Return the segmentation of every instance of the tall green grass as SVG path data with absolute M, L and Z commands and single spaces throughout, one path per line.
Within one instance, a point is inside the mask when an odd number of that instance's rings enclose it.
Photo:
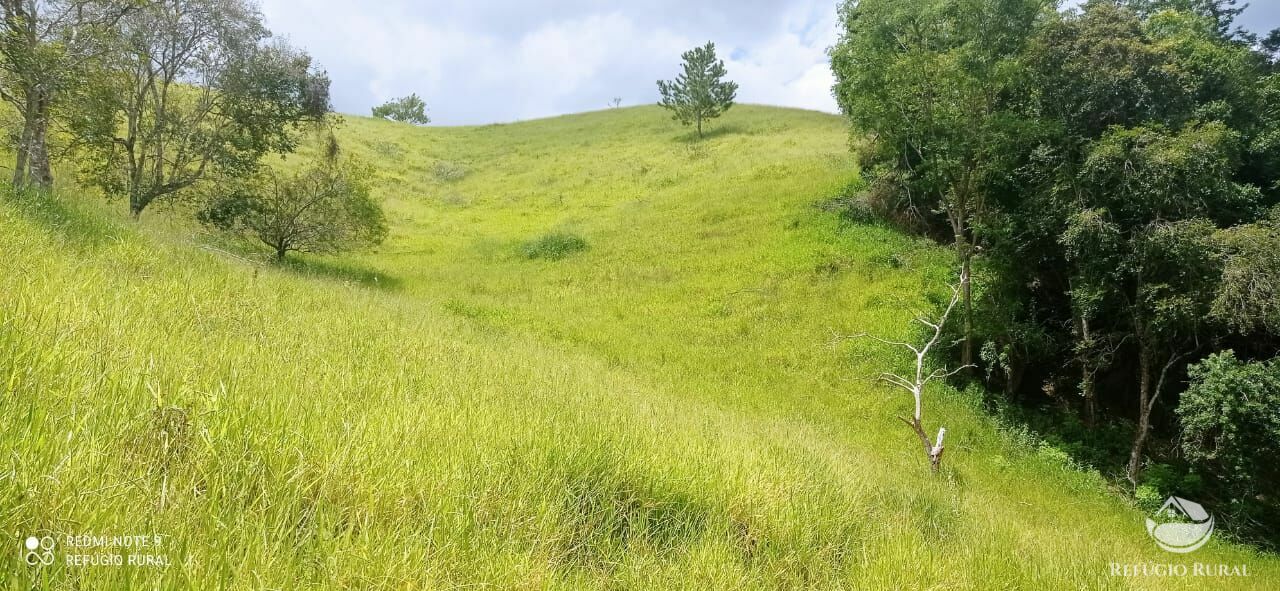
M 1278 560 L 1217 539 L 1190 556 L 1163 553 L 1145 535 L 1141 512 L 1055 451 L 997 425 L 978 410 L 978 393 L 930 392 L 925 422 L 949 427 L 945 471 L 932 477 L 911 432 L 895 420 L 909 401 L 860 377 L 903 362 L 832 337 L 862 331 L 903 337 L 912 311 L 927 308 L 950 274 L 947 252 L 876 226 L 856 225 L 814 206 L 855 177 L 840 119 L 815 113 L 746 106 L 735 108 L 706 142 L 695 142 L 654 108 L 624 109 L 510 125 L 427 129 L 349 117 L 343 144 L 376 163 L 393 227 L 391 242 L 374 252 L 273 267 L 200 248 L 177 220 L 154 215 L 140 226 L 114 220 L 72 193 L 53 201 L 0 201 L 0 523 L 10 543 L 0 562 L 9 589 L 647 588 L 652 589 L 1269 589 L 1280 583 Z M 21 539 L 40 534 L 164 534 L 169 568 L 25 566 Z M 1247 580 L 1110 576 L 1111 563 L 1247 563 Z M 591 247 L 557 260 L 524 257 L 520 245 L 569 228 Z M 441 160 L 466 174 L 438 174 Z

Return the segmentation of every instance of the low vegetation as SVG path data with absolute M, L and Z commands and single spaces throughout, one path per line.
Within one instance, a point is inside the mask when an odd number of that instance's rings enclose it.
M 1143 530 L 1143 514 L 1060 450 L 981 411 L 980 392 L 929 384 L 929 416 L 946 418 L 946 460 L 935 476 L 921 459 L 918 438 L 895 418 L 912 412 L 909 398 L 859 377 L 910 367 L 899 356 L 866 351 L 852 340 L 830 347 L 830 335 L 868 332 L 903 341 L 914 312 L 935 312 L 954 273 L 950 252 L 884 227 L 854 223 L 817 207 L 857 174 L 840 117 L 744 105 L 724 117 L 737 133 L 708 137 L 708 158 L 692 162 L 670 147 L 682 132 L 650 105 L 510 125 L 431 129 L 353 117 L 337 132 L 343 145 L 376 166 L 371 138 L 394 143 L 423 168 L 439 157 L 486 164 L 455 184 L 476 199 L 464 210 L 423 198 L 439 188 L 428 176 L 398 164 L 379 169 L 370 193 L 385 203 L 391 233 L 382 249 L 332 257 L 343 273 L 305 272 L 293 264 L 262 266 L 194 245 L 177 209 L 129 222 L 123 210 L 71 191 L 54 199 L 0 199 L 0 442 L 0 523 L 11 538 L 43 533 L 162 534 L 172 563 L 168 569 L 28 568 L 17 551 L 0 553 L 11 585 L 56 589 L 298 587 L 769 588 L 1201 588 L 1204 578 L 1112 577 L 1110 563 L 1247 563 L 1250 577 L 1212 580 L 1216 588 L 1270 589 L 1280 575 L 1280 562 L 1217 536 L 1192 556 L 1173 555 L 1158 549 Z M 591 248 L 551 264 L 530 264 L 509 247 L 560 226 L 591 238 Z M 772 163 L 796 174 L 761 180 L 752 171 Z M 376 285 L 378 277 L 397 279 L 395 290 Z
M 545 259 L 556 260 L 587 249 L 587 242 L 577 235 L 565 232 L 553 232 L 522 244 L 521 252 L 527 259 Z

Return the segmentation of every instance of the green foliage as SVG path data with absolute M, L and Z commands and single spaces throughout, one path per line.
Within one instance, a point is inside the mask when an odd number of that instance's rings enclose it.
M 1181 449 L 1194 467 L 1222 482 L 1234 502 L 1254 502 L 1257 494 L 1272 491 L 1280 484 L 1280 469 L 1275 459 L 1280 453 L 1280 360 L 1249 362 L 1239 360 L 1231 349 L 1213 354 L 1188 368 L 1190 384 L 1176 411 L 1181 421 Z M 1275 504 L 1275 499 L 1266 499 L 1268 503 Z
M 297 146 L 302 125 L 326 122 L 330 108 L 327 74 L 314 68 L 308 55 L 271 38 L 255 8 L 241 0 L 181 0 L 148 4 L 120 19 L 121 49 L 111 55 L 109 76 L 103 81 L 112 84 L 114 135 L 97 137 L 82 165 L 89 179 L 111 197 L 125 197 L 135 218 L 155 200 L 177 198 L 209 176 L 238 177 L 254 170 L 265 153 L 291 153 Z M 173 47 L 191 48 L 176 52 Z
M 1080 178 L 1093 203 L 1104 207 L 1127 229 L 1143 225 L 1154 219 L 1173 220 L 1199 216 L 1211 216 L 1220 220 L 1229 221 L 1249 214 L 1260 197 L 1259 189 L 1237 182 L 1233 176 L 1239 165 L 1239 137 L 1219 121 L 1171 131 L 1158 127 L 1110 128 L 1090 148 L 1082 163 Z
M 525 258 L 534 259 L 558 260 L 587 249 L 588 245 L 585 239 L 572 233 L 564 232 L 552 232 L 525 243 L 521 247 L 521 252 Z
M 738 86 L 735 82 L 723 80 L 727 73 L 723 61 L 716 57 L 714 44 L 710 41 L 705 45 L 682 53 L 682 73 L 673 80 L 657 82 L 661 98 L 659 104 L 673 113 L 673 118 L 685 125 L 695 125 L 699 136 L 703 136 L 703 122 L 717 118 L 733 106 Z
M 1207 21 L 1217 35 L 1226 38 L 1233 34 L 1242 35 L 1243 31 L 1231 29 L 1235 19 L 1244 11 L 1248 4 L 1241 5 L 1240 0 L 1128 0 L 1134 9 L 1144 14 L 1152 15 L 1162 11 L 1178 12 L 1199 17 Z
M 1159 487 L 1148 484 L 1144 484 L 1137 487 L 1134 494 L 1135 503 L 1145 514 L 1153 514 L 1159 510 L 1169 495 L 1161 491 Z
M 407 96 L 394 99 L 372 109 L 372 116 L 379 118 L 419 125 L 427 125 L 431 120 L 426 114 L 426 103 L 415 93 Z
M 119 32 L 114 25 L 122 17 L 140 8 L 138 0 L 45 0 L 37 2 L 15 1 L 0 4 L 0 98 L 15 109 L 21 122 L 12 137 L 14 154 L 13 189 L 22 190 L 30 183 L 44 190 L 53 188 L 51 130 L 61 126 L 69 132 L 72 147 L 113 131 L 110 107 L 109 74 L 104 75 L 104 65 L 118 46 Z
M 380 244 L 387 234 L 386 220 L 380 204 L 370 196 L 371 168 L 350 159 L 339 159 L 336 155 L 304 167 L 299 172 L 287 173 L 265 168 L 249 179 L 238 181 L 230 179 L 222 186 L 236 188 L 216 196 L 197 214 L 201 222 L 223 230 L 255 237 L 274 251 L 278 259 L 283 259 L 290 251 L 329 254 Z
M 1280 209 L 1273 209 L 1268 218 L 1255 223 L 1236 226 L 1219 232 L 1216 238 L 1224 261 L 1221 283 L 1212 306 L 1212 314 L 1217 321 L 1239 333 L 1246 334 L 1280 334 Z
M 953 234 L 968 233 L 982 192 L 995 181 L 990 175 L 1001 174 L 1014 146 L 1024 139 L 1026 120 L 1009 110 L 1001 111 L 1010 92 L 1022 84 L 1023 68 L 1015 58 L 1028 39 L 1046 3 L 1036 0 L 987 2 L 940 0 L 873 0 L 846 3 L 841 11 L 845 27 L 839 43 L 831 49 L 837 101 L 854 126 L 856 137 L 867 133 L 876 139 L 860 147 L 872 191 L 896 193 L 904 209 L 912 209 L 922 217 L 944 209 L 958 228 Z
M 1126 472 L 1135 485 L 1149 459 L 1151 434 L 1170 435 L 1156 407 L 1176 399 L 1185 367 L 1211 352 L 1234 346 L 1252 358 L 1271 356 L 1280 342 L 1274 301 L 1280 277 L 1274 225 L 1265 212 L 1280 201 L 1280 89 L 1266 45 L 1230 28 L 1239 7 L 1229 0 L 1127 0 L 1084 3 L 1080 10 L 1059 11 L 1049 2 L 1009 0 L 862 0 L 842 6 L 842 39 L 831 51 L 838 103 L 853 123 L 853 145 L 859 151 L 869 184 L 861 199 L 894 222 L 952 244 L 960 261 L 974 261 L 976 288 L 971 328 L 963 336 L 980 341 L 982 372 L 988 385 L 1035 404 L 1051 402 L 1083 414 L 1083 431 L 1059 421 L 1058 431 L 1100 449 L 1085 453 L 1109 460 L 1111 439 L 1084 432 L 1108 429 L 1106 413 L 1135 420 Z M 960 360 L 974 359 L 967 340 Z
M 456 182 L 466 177 L 469 171 L 464 165 L 454 162 L 443 160 L 438 160 L 432 166 L 432 176 L 437 180 L 444 183 Z

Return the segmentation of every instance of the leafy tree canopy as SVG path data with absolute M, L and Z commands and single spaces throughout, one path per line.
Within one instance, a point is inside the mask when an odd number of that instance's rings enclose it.
M 272 249 L 278 259 L 284 259 L 288 252 L 333 253 L 376 245 L 385 238 L 387 230 L 385 217 L 380 204 L 370 194 L 369 179 L 372 175 L 372 169 L 356 160 L 340 154 L 335 141 L 330 138 L 324 156 L 291 173 L 265 167 L 250 177 L 243 179 L 229 179 L 225 186 L 233 188 L 212 198 L 198 216 L 201 221 L 216 228 L 256 239 Z
M 380 118 L 420 125 L 425 125 L 431 121 L 426 114 L 426 104 L 416 93 L 389 101 L 372 109 L 372 116 Z

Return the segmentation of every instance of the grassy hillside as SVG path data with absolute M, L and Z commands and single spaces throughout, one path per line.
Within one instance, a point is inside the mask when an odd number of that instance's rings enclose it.
M 894 417 L 909 407 L 906 397 L 860 378 L 895 362 L 832 337 L 862 331 L 905 336 L 908 318 L 942 290 L 949 273 L 946 252 L 884 229 L 848 223 L 816 206 L 856 176 L 840 118 L 808 112 L 746 106 L 735 108 L 701 144 L 651 106 L 506 125 L 429 129 L 349 117 L 343 143 L 377 165 L 393 236 L 378 252 L 268 267 L 209 250 L 154 213 L 139 228 L 70 193 L 55 203 L 0 202 L 0 452 L 0 522 L 14 549 L 0 554 L 7 589 L 242 588 L 1059 589 L 1276 588 L 1280 561 L 1216 540 L 1190 556 L 1164 553 L 1146 537 L 1142 513 L 1108 491 L 1099 476 L 1071 468 L 1059 453 L 999 427 L 977 410 L 976 394 L 932 391 L 925 422 L 950 429 L 944 473 L 931 477 L 913 434 Z M 161 535 L 170 567 L 25 567 L 17 545 L 28 535 Z M 1111 563 L 1248 564 L 1248 579 L 1110 576 Z M 581 238 L 587 247 L 572 253 L 539 247 L 538 238 L 557 233 Z

